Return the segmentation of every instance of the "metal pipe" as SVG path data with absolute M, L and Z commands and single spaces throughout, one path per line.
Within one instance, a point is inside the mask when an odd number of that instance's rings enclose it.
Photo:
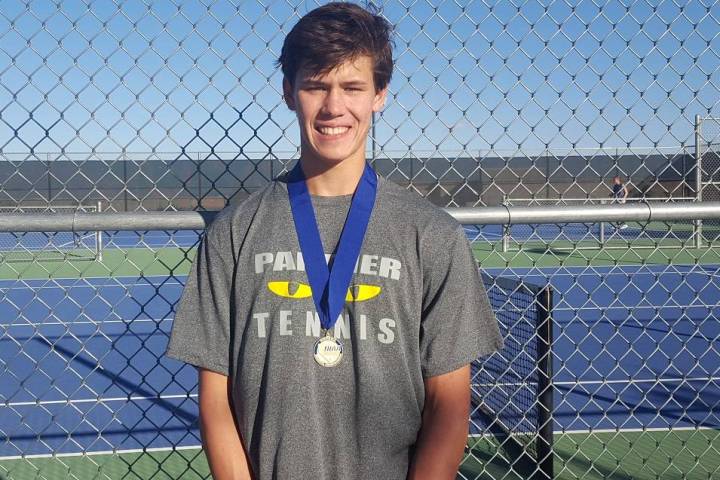
M 500 206 L 496 207 L 454 208 L 444 209 L 460 223 L 477 225 L 585 223 L 633 221 L 638 222 L 705 219 L 720 219 L 720 202 L 676 203 L 646 203 L 581 206 L 517 207 Z M 172 230 L 201 230 L 208 226 L 218 212 L 152 212 L 88 213 L 84 212 L 47 214 L 0 214 L 0 231 L 5 232 L 99 231 Z

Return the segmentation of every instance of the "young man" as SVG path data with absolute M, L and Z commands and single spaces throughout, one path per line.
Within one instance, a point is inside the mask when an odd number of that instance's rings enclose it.
M 615 176 L 613 179 L 612 190 L 611 196 L 614 203 L 619 203 L 624 204 L 629 194 L 627 187 L 619 176 Z M 616 225 L 616 228 L 620 229 L 624 229 L 628 228 L 627 224 L 621 222 Z
M 613 178 L 612 191 L 612 196 L 617 203 L 625 203 L 629 193 L 627 187 L 623 182 L 621 177 L 616 176 Z
M 355 5 L 332 3 L 314 10 L 300 20 L 285 40 L 280 59 L 285 102 L 297 114 L 302 152 L 297 166 L 286 176 L 275 181 L 240 204 L 223 211 L 206 232 L 190 275 L 175 319 L 168 355 L 199 367 L 200 385 L 199 397 L 202 440 L 215 479 L 454 479 L 468 435 L 469 362 L 500 347 L 500 336 L 463 229 L 452 218 L 423 199 L 379 177 L 366 163 L 365 150 L 372 114 L 383 108 L 392 71 L 389 23 Z

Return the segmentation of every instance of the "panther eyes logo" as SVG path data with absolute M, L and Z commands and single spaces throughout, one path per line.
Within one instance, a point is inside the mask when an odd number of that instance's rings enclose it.
M 272 281 L 267 284 L 268 289 L 274 294 L 282 298 L 299 299 L 307 298 L 312 296 L 312 291 L 310 286 L 301 282 L 289 281 Z M 380 286 L 363 284 L 354 284 L 349 287 L 345 299 L 346 302 L 360 302 L 372 299 L 380 294 L 382 290 Z

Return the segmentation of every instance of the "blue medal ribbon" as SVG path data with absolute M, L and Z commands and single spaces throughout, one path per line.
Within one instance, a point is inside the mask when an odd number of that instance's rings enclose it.
M 315 305 L 320 318 L 322 328 L 327 330 L 333 327 L 342 311 L 352 276 L 360 251 L 374 205 L 377 188 L 377 175 L 367 162 L 364 171 L 354 193 L 331 267 L 328 266 L 309 192 L 299 161 L 289 175 L 288 184 L 289 199 L 296 231 Z

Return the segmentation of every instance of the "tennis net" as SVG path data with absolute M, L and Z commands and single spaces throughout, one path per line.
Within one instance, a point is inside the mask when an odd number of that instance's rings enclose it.
M 102 232 L 73 230 L 61 232 L 0 232 L 0 261 L 7 262 L 16 262 L 40 260 L 102 260 Z M 100 202 L 95 205 L 28 205 L 0 206 L 0 213 L 17 215 L 36 214 L 59 214 L 90 213 L 102 211 L 102 206 Z
M 482 275 L 491 305 L 496 315 L 504 341 L 504 348 L 488 357 L 476 360 L 472 366 L 472 415 L 480 418 L 489 432 L 499 439 L 501 446 L 513 460 L 513 466 L 527 473 L 528 477 L 536 480 L 553 478 L 553 457 L 552 453 L 553 431 L 552 413 L 553 407 L 551 346 L 552 342 L 552 327 L 550 314 L 552 306 L 552 293 L 550 287 L 539 287 L 518 279 Z M 479 426 L 472 421 L 471 434 L 484 435 Z
M 702 201 L 720 201 L 720 118 L 708 118 L 703 122 L 704 128 L 700 144 L 701 152 L 701 182 L 700 186 L 701 194 Z M 714 242 L 720 240 L 720 220 L 714 219 L 699 221 L 703 239 L 708 242 Z
M 677 221 L 671 222 L 654 221 L 650 222 L 585 222 L 554 224 L 529 224 L 505 226 L 502 233 L 504 251 L 512 251 L 533 248 L 564 250 L 627 248 L 651 248 L 666 247 L 683 248 L 692 245 L 698 234 L 697 223 L 689 221 Z M 505 205 L 516 207 L 535 207 L 552 205 L 571 206 L 610 205 L 618 202 L 610 198 L 531 198 L 505 199 Z M 693 197 L 632 197 L 621 203 L 693 203 L 697 199 Z

